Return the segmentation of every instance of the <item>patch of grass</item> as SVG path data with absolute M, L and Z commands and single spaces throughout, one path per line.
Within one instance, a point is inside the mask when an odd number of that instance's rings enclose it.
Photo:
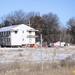
M 22 57 L 25 56 L 21 53 L 20 52 L 18 56 L 20 57 Z
M 70 66 L 63 66 L 63 67 L 56 63 L 44 62 L 43 65 L 43 72 L 41 69 L 41 63 L 27 62 L 21 62 L 15 61 L 15 62 L 8 64 L 4 64 L 2 65 L 1 63 L 0 68 L 0 72 L 4 71 L 3 72 L 3 75 L 4 75 L 5 71 L 6 73 L 6 75 L 73 75 L 74 74 L 73 71 L 75 68 L 75 66 L 70 67 L 72 66 L 68 67 Z M 59 67 L 58 68 L 58 66 L 59 66 Z M 1 73 L 1 75 L 2 75 L 2 74 Z
M 0 53 L 0 56 L 3 56 L 4 54 L 5 53 Z

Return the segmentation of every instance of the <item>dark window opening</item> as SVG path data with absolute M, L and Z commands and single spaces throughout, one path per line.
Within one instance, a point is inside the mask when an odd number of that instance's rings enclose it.
M 24 41 L 24 38 L 21 40 Z
M 24 33 L 24 31 L 21 32 Z
M 17 31 L 15 31 L 15 34 L 17 34 Z

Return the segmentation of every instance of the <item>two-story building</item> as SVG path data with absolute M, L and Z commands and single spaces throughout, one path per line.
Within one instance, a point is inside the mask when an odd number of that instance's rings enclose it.
M 20 46 L 30 44 L 35 44 L 35 31 L 37 31 L 33 28 L 24 24 L 19 24 L 21 25 L 16 25 L 4 27 L 0 28 L 0 45 L 3 46 Z

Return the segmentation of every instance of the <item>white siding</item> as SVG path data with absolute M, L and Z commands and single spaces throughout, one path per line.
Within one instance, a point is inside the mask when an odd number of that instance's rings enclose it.
M 16 34 L 15 31 L 13 32 L 11 32 L 11 44 L 12 46 L 17 45 L 21 45 L 21 38 L 20 35 L 21 37 L 20 31 L 16 31 L 18 32 Z
M 29 44 L 35 44 L 35 38 L 30 38 L 26 37 L 29 35 L 30 35 L 29 32 L 26 31 L 32 28 L 28 27 L 25 27 L 25 25 L 21 25 L 17 27 L 14 28 L 18 30 L 17 34 L 14 33 L 16 32 L 11 32 L 11 45 L 16 45 Z M 35 35 L 35 32 L 31 32 L 31 35 Z M 30 39 L 31 39 L 31 43 L 30 40 Z
M 27 31 L 34 28 L 32 28 L 23 24 L 20 25 L 18 25 L 9 27 L 9 26 L 5 28 L 1 28 L 0 32 L 2 32 L 0 34 L 6 36 L 4 35 L 8 35 L 8 33 L 6 32 L 10 31 L 10 41 L 8 41 L 8 38 L 5 39 L 1 38 L 6 41 L 2 44 L 6 45 L 10 45 L 13 46 L 17 45 L 30 44 L 35 44 L 35 38 L 29 38 L 26 36 L 31 35 L 35 36 L 35 32 L 28 33 L 30 32 Z M 17 32 L 18 33 L 15 32 L 16 30 Z M 4 34 L 3 32 L 4 29 Z

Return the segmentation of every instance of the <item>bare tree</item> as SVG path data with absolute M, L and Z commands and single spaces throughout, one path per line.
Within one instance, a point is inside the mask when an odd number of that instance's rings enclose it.
M 75 18 L 70 18 L 68 22 L 67 23 L 69 32 L 72 38 L 70 42 L 73 43 L 75 43 Z
M 51 42 L 60 40 L 59 39 L 59 19 L 56 14 L 50 13 L 48 14 L 46 14 L 42 15 L 42 19 L 43 19 L 45 24 L 44 29 L 46 30 L 43 31 L 44 33 L 45 38 L 43 39 L 46 41 L 50 41 Z
M 70 43 L 72 40 L 73 39 L 71 35 L 69 30 L 64 28 L 63 27 L 60 31 L 60 41 L 63 42 Z
M 11 13 L 6 16 L 5 17 L 5 18 L 3 22 L 4 26 L 7 26 L 12 25 L 25 23 L 26 18 L 25 13 L 21 10 L 17 11 Z
M 24 24 L 28 25 L 29 19 L 31 24 L 30 26 L 36 29 L 41 30 L 42 30 L 43 38 L 44 41 L 51 42 L 58 41 L 59 39 L 60 30 L 59 29 L 59 19 L 56 14 L 51 13 L 47 14 L 45 14 L 41 16 L 39 15 L 41 14 L 33 12 L 27 13 L 26 13 L 21 10 L 17 11 L 11 13 L 7 15 L 2 18 L 2 22 L 0 24 L 2 26 L 6 26 L 20 24 Z M 39 34 L 38 32 L 37 34 Z
M 2 19 L 1 25 L 4 26 L 14 25 L 21 24 L 28 24 L 28 22 L 31 16 L 37 15 L 39 13 L 29 12 L 31 13 L 26 13 L 21 10 L 17 11 L 11 13 L 7 15 L 2 17 L 1 19 Z
M 40 17 L 42 16 L 38 16 L 37 15 L 30 17 L 31 25 L 31 26 L 36 29 L 41 29 L 39 28 L 43 29 L 44 25 L 44 22 L 42 18 Z

